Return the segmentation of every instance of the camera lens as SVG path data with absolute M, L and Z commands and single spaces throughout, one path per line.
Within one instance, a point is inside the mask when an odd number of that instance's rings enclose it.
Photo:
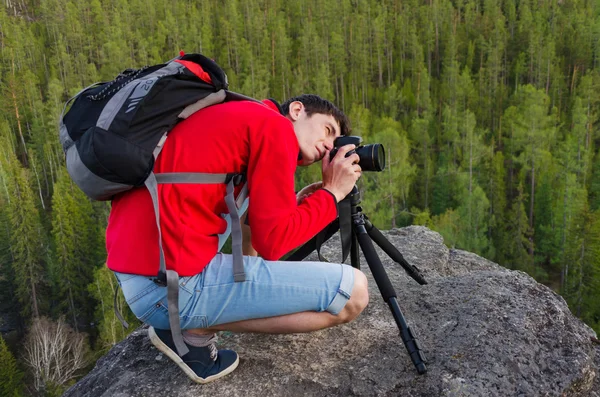
M 382 144 L 377 143 L 361 146 L 356 148 L 356 152 L 359 156 L 360 160 L 359 165 L 363 171 L 374 171 L 381 172 L 385 167 L 385 152 L 384 148 Z
M 381 172 L 385 167 L 385 151 L 383 145 L 378 143 L 361 146 L 359 146 L 362 141 L 362 137 L 350 136 L 346 136 L 342 137 L 338 137 L 335 141 L 333 150 L 329 153 L 332 160 L 340 147 L 349 144 L 353 144 L 358 147 L 354 150 L 352 150 L 346 153 L 346 158 L 355 152 L 359 155 L 359 163 L 358 163 L 363 171 L 372 171 Z

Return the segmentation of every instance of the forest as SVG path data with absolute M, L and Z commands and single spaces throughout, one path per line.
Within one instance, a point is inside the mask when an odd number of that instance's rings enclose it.
M 95 361 L 139 324 L 119 295 L 118 304 L 132 326 L 124 330 L 112 311 L 116 280 L 105 265 L 104 235 L 111 203 L 90 201 L 69 179 L 58 137 L 58 121 L 66 100 L 91 83 L 113 80 L 122 70 L 163 63 L 183 52 L 199 52 L 215 60 L 227 72 L 231 90 L 257 98 L 285 99 L 303 93 L 316 93 L 336 103 L 350 118 L 354 135 L 361 135 L 364 143 L 384 143 L 388 167 L 382 172 L 364 173 L 359 183 L 364 211 L 381 230 L 422 224 L 440 233 L 449 247 L 474 252 L 505 267 L 525 272 L 563 296 L 574 314 L 600 333 L 600 72 L 600 1 L 596 0 L 219 0 L 4 0 L 0 6 L 0 328 L 0 396 L 56 396 L 92 368 Z M 297 172 L 297 189 L 321 178 L 318 166 Z M 11 318 L 12 328 L 3 326 Z

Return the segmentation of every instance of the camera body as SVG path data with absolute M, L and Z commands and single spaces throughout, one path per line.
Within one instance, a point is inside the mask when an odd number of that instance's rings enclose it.
M 343 136 L 335 139 L 333 149 L 330 153 L 330 159 L 333 159 L 340 147 L 350 144 L 354 144 L 356 148 L 348 152 L 345 157 L 347 157 L 354 153 L 359 154 L 359 165 L 363 171 L 375 171 L 379 172 L 384 170 L 385 166 L 385 151 L 383 145 L 378 143 L 361 146 L 362 138 L 358 136 Z

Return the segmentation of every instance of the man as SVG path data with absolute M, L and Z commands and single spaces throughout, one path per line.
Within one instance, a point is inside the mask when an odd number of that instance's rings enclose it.
M 262 257 L 244 256 L 245 282 L 233 282 L 232 256 L 218 253 L 219 235 L 226 230 L 225 186 L 216 184 L 166 184 L 159 187 L 162 238 L 167 268 L 175 270 L 179 275 L 179 310 L 183 338 L 190 352 L 180 358 L 175 351 L 168 318 L 167 289 L 153 282 L 159 266 L 158 234 L 150 193 L 144 188 L 134 189 L 114 198 L 107 231 L 108 267 L 115 272 L 130 308 L 137 317 L 150 325 L 149 336 L 153 344 L 179 365 L 190 378 L 199 383 L 210 382 L 232 372 L 238 365 L 238 355 L 232 351 L 215 349 L 215 331 L 278 333 L 309 332 L 348 322 L 357 317 L 368 304 L 367 280 L 362 272 L 347 265 L 316 262 L 276 262 L 281 256 L 309 240 L 337 217 L 337 203 L 348 194 L 361 174 L 358 155 L 345 156 L 354 145 L 343 146 L 332 160 L 329 156 L 335 138 L 348 133 L 348 123 L 344 114 L 331 103 L 315 95 L 303 95 L 289 100 L 281 107 L 271 100 L 258 103 L 248 101 L 228 102 L 203 109 L 177 125 L 170 134 L 155 164 L 154 172 L 246 173 L 249 192 L 248 220 L 252 233 L 252 245 Z M 297 197 L 294 191 L 294 174 L 297 165 L 305 166 L 322 160 L 322 182 L 302 190 Z

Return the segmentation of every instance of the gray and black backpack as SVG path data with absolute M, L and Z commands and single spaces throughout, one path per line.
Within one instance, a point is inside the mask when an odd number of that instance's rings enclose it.
M 238 196 L 234 197 L 234 187 L 245 182 L 245 174 L 153 173 L 154 162 L 159 154 L 168 135 L 177 122 L 208 106 L 230 100 L 256 100 L 228 91 L 227 75 L 215 62 L 200 54 L 182 54 L 178 57 L 164 64 L 133 70 L 127 69 L 110 82 L 97 83 L 82 90 L 65 104 L 60 121 L 60 141 L 66 156 L 66 166 L 71 177 L 87 196 L 95 200 L 109 200 L 116 194 L 124 192 L 138 186 L 146 186 L 151 193 L 159 234 L 160 267 L 155 282 L 162 286 L 167 286 L 169 318 L 172 333 L 179 354 L 184 355 L 188 351 L 181 336 L 178 306 L 178 275 L 175 271 L 166 269 L 160 227 L 157 183 L 223 183 L 227 185 L 226 203 L 232 219 L 232 233 L 235 282 L 245 281 L 242 256 L 241 231 L 238 211 L 248 193 L 246 184 Z M 72 106 L 65 115 L 65 110 L 72 101 Z M 125 322 L 117 311 L 119 317 L 126 327 Z

